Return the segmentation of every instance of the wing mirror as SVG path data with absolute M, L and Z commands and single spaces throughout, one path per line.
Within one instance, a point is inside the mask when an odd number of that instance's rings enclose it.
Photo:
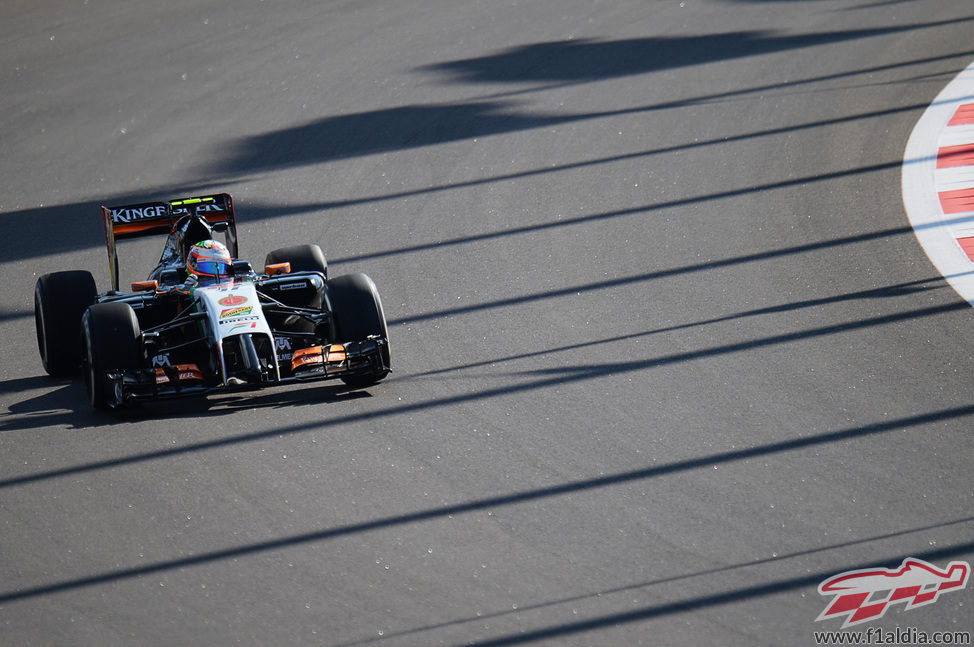
M 278 263 L 265 266 L 265 273 L 269 276 L 273 276 L 290 273 L 291 267 L 289 262 L 282 263 Z
M 131 287 L 132 291 L 137 292 L 150 291 L 154 291 L 158 289 L 158 280 L 149 280 L 147 281 L 142 281 L 132 282 Z

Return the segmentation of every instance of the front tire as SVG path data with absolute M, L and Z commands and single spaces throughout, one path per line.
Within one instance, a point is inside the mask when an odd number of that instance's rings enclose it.
M 327 263 L 324 253 L 318 244 L 298 245 L 277 249 L 267 254 L 264 265 L 269 265 L 287 262 L 291 264 L 291 272 L 310 271 L 321 272 L 327 279 Z
M 320 272 L 327 280 L 327 263 L 323 252 L 319 245 L 313 244 L 305 244 L 276 249 L 266 255 L 265 266 L 282 263 L 290 263 L 290 273 L 313 271 Z M 287 305 L 308 308 L 320 309 L 322 305 L 322 295 L 320 289 L 290 291 L 277 297 Z M 281 329 L 287 331 L 301 333 L 310 333 L 314 331 L 314 325 L 306 318 L 291 315 L 281 318 L 273 322 Z
M 94 304 L 86 310 L 82 318 L 82 343 L 84 350 L 83 370 L 88 398 L 94 408 L 104 410 L 117 403 L 120 394 L 110 392 L 104 373 L 110 370 L 129 370 L 139 368 L 142 363 L 141 359 L 140 328 L 136 314 L 129 304 L 118 302 Z
M 38 278 L 35 287 L 34 309 L 36 334 L 39 353 L 46 372 L 52 376 L 63 377 L 77 374 L 81 366 L 82 352 L 79 331 L 83 312 L 98 299 L 95 283 L 90 271 L 73 270 L 46 274 Z
M 362 388 L 376 384 L 389 374 L 391 355 L 388 341 L 389 337 L 384 313 L 378 292 L 371 278 L 361 272 L 334 278 L 328 281 L 327 286 L 328 297 L 332 310 L 339 342 L 362 341 L 373 335 L 383 338 L 387 342 L 382 348 L 383 369 L 369 374 L 341 377 L 342 381 L 355 388 Z

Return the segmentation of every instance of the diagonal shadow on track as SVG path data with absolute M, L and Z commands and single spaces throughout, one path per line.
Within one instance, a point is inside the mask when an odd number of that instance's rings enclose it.
M 765 31 L 744 31 L 687 36 L 660 36 L 619 40 L 573 39 L 518 46 L 499 53 L 429 65 L 422 70 L 445 73 L 453 82 L 492 83 L 554 81 L 582 82 L 622 77 L 774 53 L 946 26 L 974 19 L 969 17 L 915 24 L 786 35 Z
M 572 218 L 568 218 L 481 234 L 477 234 L 379 252 L 336 259 L 335 262 L 359 261 L 407 253 L 437 249 L 447 246 L 457 245 L 558 228 L 585 223 L 589 223 L 703 203 L 715 200 L 745 196 L 751 194 L 777 190 L 899 168 L 902 162 L 881 163 L 768 183 L 672 200 Z M 864 239 L 897 234 L 912 233 L 912 228 L 905 226 L 886 230 L 882 233 L 863 234 Z M 816 243 L 795 249 L 815 248 L 820 245 Z
M 567 382 L 596 378 L 605 374 L 647 370 L 688 361 L 752 350 L 758 348 L 949 313 L 969 310 L 967 303 L 959 300 L 945 304 L 835 324 L 827 326 L 659 357 L 622 363 L 564 367 L 558 371 L 564 375 L 462 395 L 373 412 L 367 416 L 395 415 L 415 410 L 428 409 L 552 386 Z M 223 445 L 256 440 L 272 435 L 301 431 L 329 424 L 317 423 L 311 425 L 203 443 L 141 455 L 104 461 L 83 466 L 0 480 L 0 489 L 46 479 L 162 458 Z M 716 318 L 712 321 L 692 323 L 608 339 L 586 342 L 586 346 L 595 343 L 608 343 L 738 318 L 810 307 L 854 299 L 888 297 L 935 288 L 918 286 L 925 281 L 895 286 L 777 306 Z M 613 287 L 660 278 L 660 272 L 648 274 L 492 302 L 440 311 L 406 319 L 390 320 L 393 325 L 457 315 L 593 290 L 598 291 Z M 45 415 L 21 405 L 18 410 L 20 417 L 11 416 L 5 421 L 0 417 L 0 432 L 54 424 L 78 424 L 78 413 L 60 412 Z M 295 391 L 290 397 L 274 394 L 262 396 L 269 406 L 305 401 L 307 396 Z M 340 388 L 330 390 L 325 399 L 332 401 L 357 396 Z M 721 265 L 718 261 L 679 271 L 699 271 Z M 338 422 L 354 422 L 359 417 L 338 418 Z M 259 402 L 249 397 L 247 407 L 258 406 Z M 555 353 L 565 349 L 547 349 L 539 354 Z M 504 362 L 504 358 L 493 358 L 491 363 Z M 321 403 L 320 395 L 309 402 Z M 5 384 L 4 389 L 13 390 L 12 384 Z M 459 370 L 465 367 L 454 367 L 446 370 Z M 232 407 L 224 411 L 234 412 Z
M 229 142 L 225 154 L 202 172 L 223 177 L 291 168 L 366 155 L 384 153 L 557 125 L 590 117 L 583 115 L 542 114 L 512 109 L 507 103 L 483 100 L 453 104 L 398 106 L 380 110 L 327 117 Z M 526 45 L 496 54 L 426 66 L 421 71 L 448 73 L 452 81 L 483 83 L 514 82 L 588 82 L 747 57 L 933 28 L 973 20 L 974 16 L 955 20 L 842 31 L 787 35 L 756 31 L 708 34 L 696 36 L 650 37 L 615 41 L 573 40 Z
M 861 236 L 772 252 L 733 258 L 554 290 L 426 313 L 409 317 L 389 320 L 390 325 L 398 325 L 501 308 L 547 299 L 576 295 L 582 292 L 598 291 L 773 257 L 779 254 L 796 253 L 860 241 Z M 959 301 L 935 307 L 913 310 L 768 338 L 632 363 L 628 367 L 616 366 L 613 371 L 644 370 L 679 362 L 830 334 L 966 309 L 966 303 Z M 847 294 L 768 307 L 740 313 L 602 340 L 588 341 L 584 345 L 609 343 L 753 316 L 796 310 L 852 300 L 901 296 L 936 288 L 925 283 L 938 283 L 940 279 L 929 279 Z M 83 398 L 72 383 L 63 381 L 63 387 L 57 395 L 45 394 L 36 399 L 16 403 L 10 407 L 10 414 L 0 417 L 0 432 L 51 425 L 85 425 L 85 419 L 94 416 L 90 411 L 80 412 L 52 411 L 57 402 L 74 401 L 81 402 Z M 291 406 L 305 402 L 337 401 L 357 396 L 340 387 L 332 387 L 325 395 L 319 394 L 310 399 L 303 391 L 294 391 L 284 395 L 277 393 L 247 398 L 248 406 Z M 33 378 L 0 382 L 0 394 L 40 387 L 49 380 L 40 376 Z M 508 387 L 492 394 L 501 395 L 514 391 L 551 386 L 545 382 Z M 566 349 L 555 348 L 535 352 L 520 357 L 552 354 Z M 476 365 L 443 369 L 436 373 L 472 368 Z M 197 406 L 210 410 L 208 400 L 203 400 Z M 575 367 L 565 371 L 595 370 L 596 366 L 582 369 Z M 0 482 L 0 489 L 19 480 Z M 184 413 L 197 411 L 191 406 L 180 410 Z M 490 364 L 508 360 L 504 358 L 492 358 Z M 438 407 L 438 402 L 429 402 L 429 407 Z M 234 412 L 232 405 L 222 411 Z M 487 397 L 482 390 L 478 397 Z
M 876 1 L 849 7 L 844 7 L 834 10 L 843 12 L 854 11 L 858 11 L 875 8 L 914 2 L 917 0 L 874 0 Z M 806 2 L 809 0 L 718 0 L 721 2 L 733 4 L 771 4 L 793 2 Z
M 478 647 L 502 647 L 524 644 L 567 636 L 665 616 L 749 600 L 801 589 L 816 588 L 820 582 L 837 572 L 863 567 L 861 564 L 849 564 L 844 567 L 720 592 L 705 596 L 655 605 L 570 623 L 566 623 L 477 642 Z M 874 563 L 898 565 L 908 558 L 915 558 L 930 561 L 969 555 L 974 549 L 974 541 L 949 547 L 907 554 L 888 555 L 884 558 L 877 558 Z
M 374 196 L 327 201 L 282 207 L 256 203 L 246 205 L 247 214 L 260 219 L 268 219 L 297 214 L 340 209 L 371 203 L 400 200 L 406 198 L 480 186 L 627 161 L 715 146 L 768 137 L 871 119 L 879 119 L 897 114 L 918 111 L 925 108 L 926 104 L 914 104 L 816 121 L 734 135 L 729 135 L 718 138 L 574 162 L 451 183 L 437 186 L 405 190 Z M 335 261 L 370 259 L 437 247 L 443 243 L 432 243 L 425 245 L 367 254 Z M 641 108 L 616 111 L 602 114 L 621 114 L 646 110 Z M 480 239 L 471 235 L 469 241 Z
M 645 360 L 640 360 L 592 365 L 561 366 L 557 368 L 534 369 L 526 373 L 536 375 L 563 375 L 567 380 L 592 379 L 607 375 L 647 369 L 725 354 L 748 351 L 759 348 L 788 343 L 820 336 L 832 335 L 864 328 L 913 320 L 923 317 L 934 317 L 951 312 L 970 311 L 970 306 L 965 302 L 957 302 L 948 304 L 854 321 L 829 325 L 808 331 L 789 333 L 753 340 L 744 341 L 707 349 L 682 353 Z
M 810 436 L 799 437 L 744 449 L 720 452 L 667 464 L 563 483 L 558 485 L 480 499 L 273 539 L 139 566 L 114 570 L 79 578 L 8 591 L 0 591 L 0 604 L 135 578 L 151 574 L 207 564 L 399 526 L 598 489 L 700 469 L 711 469 L 716 465 L 796 451 L 821 445 L 854 440 L 974 416 L 974 404 Z M 703 602 L 686 602 L 654 608 L 650 615 L 623 615 L 612 621 L 622 622 L 739 599 L 743 596 L 761 595 L 818 582 L 823 576 L 795 580 L 785 588 L 761 586 L 737 591 Z M 240 437 L 200 444 L 191 448 L 146 454 L 137 461 L 106 461 L 106 465 L 136 462 L 242 441 Z M 345 423 L 347 418 L 250 435 L 249 440 Z M 381 414 L 370 412 L 352 418 L 372 418 Z M 4 485 L 33 480 L 26 478 L 5 481 Z M 74 470 L 65 470 L 65 474 L 87 471 L 87 467 Z M 414 405 L 402 409 L 412 409 L 423 405 Z
M 361 255 L 333 261 L 361 260 L 436 248 L 443 245 L 499 238 L 509 235 L 605 219 L 736 196 L 896 168 L 901 164 L 897 161 L 837 171 L 806 177 L 696 196 L 624 210 L 481 234 L 450 241 L 433 242 L 382 252 Z M 75 203 L 0 214 L 0 217 L 31 222 L 40 227 L 57 227 L 62 235 L 52 238 L 44 252 L 48 254 L 63 253 L 76 249 L 101 247 L 105 242 L 100 227 L 99 205 L 145 201 L 158 197 L 158 192 L 146 191 L 137 193 L 120 195 L 97 202 Z M 254 218 L 261 220 L 287 215 L 340 208 L 363 202 L 374 202 L 408 197 L 412 191 L 358 200 L 347 200 L 290 207 L 243 206 L 239 217 L 244 220 Z M 418 193 L 431 193 L 442 190 L 479 185 L 589 166 L 698 147 L 694 143 L 664 151 L 649 151 L 569 164 L 559 168 L 538 169 L 521 173 L 479 179 L 448 186 L 422 189 Z M 0 241 L 0 252 L 7 261 L 15 261 L 27 257 L 34 248 L 27 244 L 29 233 L 21 228 L 12 228 L 9 236 Z M 205 188 L 199 184 L 170 189 L 170 193 L 185 194 L 196 192 Z M 10 313 L 9 319 L 17 318 L 23 313 Z M 888 114 L 900 111 L 893 108 Z M 913 105 L 903 110 L 916 109 Z M 865 115 L 851 118 L 869 118 Z
M 496 301 L 389 319 L 390 325 L 400 325 L 426 320 L 566 296 L 584 292 L 595 291 L 761 261 L 830 249 L 912 233 L 911 228 L 904 226 L 862 234 L 762 252 L 653 271 L 642 274 L 569 287 L 537 294 L 524 295 Z M 35 427 L 45 424 L 77 424 L 77 416 L 72 413 L 37 415 L 52 409 L 47 405 L 52 398 L 45 396 L 43 405 L 18 403 L 11 407 L 11 413 L 33 416 L 28 420 L 15 418 L 5 420 L 0 416 L 0 431 Z M 512 229 L 502 233 L 494 233 L 443 241 L 437 245 L 458 245 L 486 238 L 528 233 L 553 227 L 568 226 L 595 219 L 609 218 L 624 215 L 619 212 L 601 214 Z M 51 385 L 50 377 L 36 376 L 28 379 L 0 381 L 0 394 L 19 392 Z M 897 290 L 912 289 L 909 284 L 878 289 L 881 290 Z M 407 248 L 400 252 L 387 252 L 382 254 L 405 253 L 420 249 Z M 33 313 L 25 310 L 19 318 L 32 317 Z M 71 382 L 64 382 L 64 391 L 71 391 Z M 789 309 L 796 306 L 782 305 L 777 308 Z M 853 299 L 862 298 L 863 294 L 847 297 Z M 797 307 L 807 307 L 798 303 Z
M 96 248 L 103 244 L 100 227 L 91 227 L 93 222 L 99 222 L 99 205 L 149 201 L 161 197 L 217 190 L 217 184 L 231 178 L 235 182 L 245 181 L 245 177 L 233 177 L 218 166 L 211 170 L 218 176 L 209 181 L 146 189 L 130 193 L 108 196 L 104 199 L 25 209 L 0 213 L 0 218 L 14 222 L 30 222 L 42 229 L 57 227 L 61 235 L 47 238 L 44 251 L 49 254 L 64 253 L 77 249 Z M 631 159 L 642 156 L 663 154 L 711 144 L 718 145 L 724 142 L 716 140 L 710 142 L 695 142 L 682 146 L 593 160 L 587 160 L 559 166 L 476 179 L 435 187 L 426 187 L 381 195 L 308 204 L 292 207 L 246 204 L 239 205 L 243 220 L 272 218 L 315 211 L 320 211 L 376 202 L 397 200 L 406 197 L 474 186 Z M 773 90 L 853 76 L 870 75 L 883 71 L 959 58 L 966 59 L 972 52 L 964 51 L 951 54 L 923 58 L 829 74 L 803 79 L 693 97 L 641 107 L 581 115 L 555 115 L 558 119 L 574 120 L 621 114 L 666 110 L 721 101 L 751 94 L 760 94 Z M 29 231 L 17 227 L 9 229 L 11 235 L 0 241 L 0 255 L 7 260 L 21 260 L 34 246 L 26 244 Z M 794 125 L 797 130 L 838 124 L 859 119 L 879 118 L 901 112 L 919 111 L 923 106 L 905 106 L 815 123 Z M 730 141 L 742 140 L 752 136 L 763 136 L 760 132 L 731 137 Z M 9 313 L 8 319 L 22 318 L 25 313 Z M 781 128 L 774 131 L 789 132 L 790 128 Z M 352 138 L 356 136 L 354 131 L 345 135 Z M 357 115 L 348 115 L 348 119 L 355 120 Z
M 534 611 L 611 595 L 619 593 L 629 592 L 669 583 L 684 581 L 699 577 L 708 577 L 803 557 L 902 537 L 917 533 L 966 524 L 974 522 L 974 516 L 947 522 L 920 527 L 789 553 L 745 563 L 735 564 L 660 579 L 628 584 L 616 587 L 530 605 L 519 605 L 516 610 L 507 610 L 458 619 L 433 625 L 395 631 L 388 631 L 381 637 L 374 637 L 332 646 L 335 647 L 356 647 L 430 632 L 449 627 L 461 626 L 469 623 L 484 622 L 517 614 L 526 614 Z
M 749 310 L 700 321 L 674 325 L 662 328 L 592 341 L 587 341 L 556 348 L 551 348 L 505 357 L 495 357 L 479 362 L 411 374 L 411 377 L 423 377 L 516 361 L 563 352 L 568 352 L 596 345 L 603 345 L 725 322 L 770 314 L 795 311 L 832 304 L 866 299 L 891 298 L 914 295 L 918 293 L 945 287 L 940 276 L 925 280 L 918 280 L 897 285 L 834 296 Z M 940 285 L 928 285 L 939 281 Z
M 212 171 L 219 176 L 203 182 L 195 180 L 184 184 L 150 188 L 130 193 L 107 196 L 102 199 L 0 212 L 3 222 L 32 222 L 36 228 L 44 230 L 56 227 L 61 235 L 46 238 L 44 253 L 51 254 L 64 253 L 78 249 L 95 248 L 103 244 L 100 228 L 91 224 L 99 222 L 99 204 L 137 202 L 219 189 L 217 184 L 228 180 L 229 172 L 216 166 Z M 863 75 L 869 76 L 886 71 L 960 58 L 966 60 L 972 52 L 960 51 L 955 53 L 918 58 L 887 64 L 865 67 L 801 79 L 681 99 L 633 109 L 628 112 L 666 110 L 721 101 L 753 94 L 760 95 L 769 91 Z M 395 199 L 412 195 L 492 182 L 496 180 L 515 179 L 519 174 L 494 178 L 483 178 L 441 187 L 426 187 L 406 192 L 313 204 L 295 209 L 282 207 L 263 207 L 250 209 L 244 204 L 242 211 L 250 217 L 276 217 L 315 210 L 337 209 L 344 206 Z M 9 235 L 0 242 L 0 256 L 9 261 L 35 256 L 35 246 L 26 237 L 34 230 L 8 226 Z M 525 176 L 561 170 L 555 168 L 524 172 Z M 8 319 L 21 318 L 23 313 L 9 313 Z M 354 130 L 345 134 L 352 140 L 359 135 Z M 573 168 L 590 163 L 584 161 L 564 167 Z M 243 182 L 247 177 L 232 177 L 233 182 Z M 348 115 L 349 121 L 355 121 L 359 116 Z M 387 127 L 395 127 L 395 123 L 390 119 Z M 562 119 L 571 116 L 557 115 Z M 531 91 L 543 91 L 544 87 Z
M 389 319 L 390 324 L 401 325 L 465 314 L 573 295 L 586 292 L 598 291 L 646 282 L 777 258 L 786 255 L 794 255 L 824 250 L 912 232 L 909 227 L 902 227 L 826 241 L 822 241 L 788 248 L 787 253 L 783 250 L 772 250 L 742 256 L 710 261 L 704 263 L 653 271 L 641 274 L 615 278 L 557 289 L 548 290 L 543 293 L 522 295 L 499 299 L 486 303 L 479 303 L 402 317 Z

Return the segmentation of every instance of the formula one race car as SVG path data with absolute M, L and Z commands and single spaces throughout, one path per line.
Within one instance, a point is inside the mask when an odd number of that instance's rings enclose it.
M 231 195 L 218 195 L 103 208 L 112 290 L 98 295 L 90 271 L 63 271 L 40 276 L 35 287 L 35 319 L 39 351 L 45 370 L 56 377 L 82 372 L 91 404 L 98 409 L 114 408 L 137 402 L 252 388 L 305 380 L 336 378 L 357 389 L 380 382 L 390 371 L 390 345 L 384 313 L 374 282 L 363 273 L 329 278 L 324 254 L 318 245 L 298 245 L 269 252 L 262 272 L 256 273 L 249 262 L 237 259 L 236 222 Z M 168 232 L 162 257 L 146 281 L 132 283 L 131 292 L 119 291 L 117 239 Z M 225 244 L 213 239 L 222 233 Z

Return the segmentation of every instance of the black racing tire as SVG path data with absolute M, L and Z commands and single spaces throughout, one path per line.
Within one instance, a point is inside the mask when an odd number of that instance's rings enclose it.
M 321 272 L 327 279 L 327 262 L 324 254 L 320 246 L 316 244 L 303 244 L 277 249 L 267 254 L 265 265 L 289 262 L 291 267 L 291 272 L 308 271 L 314 271 Z
M 312 271 L 319 272 L 327 279 L 327 262 L 324 254 L 320 246 L 315 244 L 303 244 L 277 249 L 267 254 L 264 266 L 286 262 L 290 264 L 290 272 Z M 317 291 L 313 296 L 307 296 L 302 299 L 299 294 L 289 294 L 287 299 L 282 299 L 287 305 L 317 309 L 322 307 L 321 291 Z M 298 316 L 291 316 L 283 319 L 279 324 L 281 329 L 296 332 L 306 333 L 314 331 L 314 325 L 308 320 Z
M 35 285 L 34 304 L 35 326 L 39 353 L 45 370 L 50 376 L 61 377 L 76 375 L 81 368 L 82 350 L 79 332 L 82 316 L 86 309 L 96 301 L 97 297 L 95 282 L 90 272 L 81 270 L 72 270 L 46 274 L 39 277 Z
M 82 318 L 83 371 L 88 398 L 93 407 L 100 410 L 109 409 L 110 395 L 113 399 L 115 394 L 108 392 L 104 377 L 105 370 L 126 370 L 140 368 L 143 363 L 142 358 L 139 321 L 130 304 L 119 302 L 111 302 L 93 305 L 86 310 Z
M 387 340 L 387 344 L 383 348 L 383 360 L 386 368 L 374 373 L 340 378 L 348 385 L 357 388 L 363 388 L 377 383 L 389 374 L 391 355 L 388 342 L 389 338 L 386 321 L 380 297 L 372 279 L 365 274 L 355 273 L 330 279 L 326 284 L 328 298 L 332 309 L 338 340 L 343 342 L 364 340 L 371 335 L 377 335 Z

